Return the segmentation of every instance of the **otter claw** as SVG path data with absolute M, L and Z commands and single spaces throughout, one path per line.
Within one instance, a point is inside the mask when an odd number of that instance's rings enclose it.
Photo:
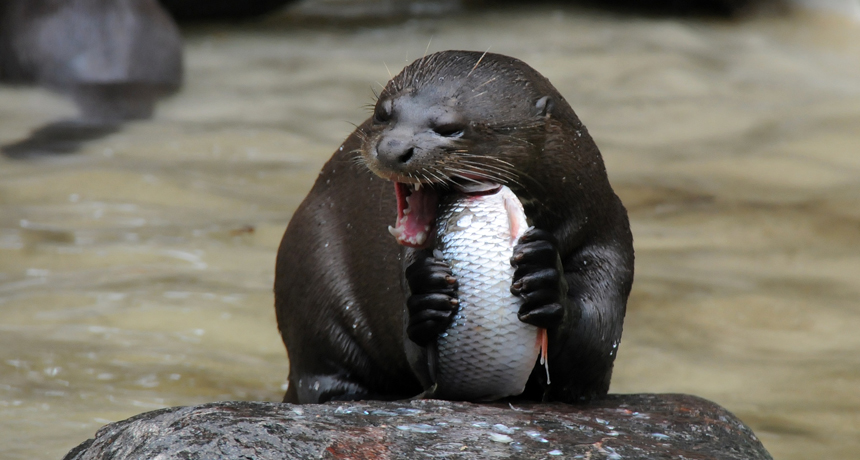
M 564 316 L 563 299 L 566 295 L 567 285 L 563 275 L 555 238 L 548 232 L 531 228 L 523 235 L 514 249 L 511 263 L 515 270 L 510 290 L 512 294 L 519 296 L 524 300 L 517 317 L 522 321 L 539 327 L 548 328 L 559 324 Z
M 436 257 L 429 256 L 429 251 L 422 251 L 417 254 L 416 258 L 407 268 L 405 273 L 411 296 L 407 300 L 407 310 L 408 316 L 407 335 L 412 341 L 421 346 L 425 346 L 448 328 L 459 307 L 459 301 L 457 297 L 458 281 L 453 275 L 449 266 Z

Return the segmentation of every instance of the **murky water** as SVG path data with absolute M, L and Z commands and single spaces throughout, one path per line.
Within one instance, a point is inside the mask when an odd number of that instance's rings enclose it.
M 860 451 L 860 43 L 860 27 L 831 18 L 799 17 L 720 23 L 618 17 L 570 10 L 528 9 L 390 24 L 381 27 L 303 28 L 274 18 L 265 24 L 186 30 L 187 83 L 183 92 L 160 106 L 154 120 L 136 123 L 72 156 L 29 162 L 0 159 L 0 440 L 3 459 L 57 459 L 103 424 L 155 408 L 227 399 L 279 400 L 288 366 L 274 319 L 271 290 L 275 250 L 284 227 L 330 153 L 365 115 L 374 85 L 429 49 L 485 49 L 522 58 L 549 78 L 569 100 L 601 146 L 613 184 L 630 210 L 637 251 L 637 272 L 612 392 L 689 392 L 720 402 L 751 425 L 777 459 L 852 458 Z M 0 88 L 0 144 L 17 140 L 42 123 L 74 113 L 70 103 L 39 89 Z

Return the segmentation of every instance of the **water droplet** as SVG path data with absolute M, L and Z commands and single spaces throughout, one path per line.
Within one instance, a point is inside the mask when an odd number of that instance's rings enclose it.
M 490 433 L 489 437 L 491 441 L 503 443 L 509 443 L 513 442 L 513 439 L 509 436 L 502 434 L 494 433 Z
M 437 433 L 437 430 L 433 426 L 426 424 L 411 424 L 409 425 L 401 425 L 397 426 L 397 429 L 404 431 L 416 432 L 421 433 Z
M 502 424 L 496 424 L 492 426 L 494 429 L 503 433 L 509 434 L 513 434 L 516 430 L 514 428 L 510 428 Z

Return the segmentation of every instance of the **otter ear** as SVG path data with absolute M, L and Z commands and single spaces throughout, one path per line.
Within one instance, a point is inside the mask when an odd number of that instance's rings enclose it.
M 552 110 L 554 106 L 554 102 L 550 96 L 544 96 L 537 101 L 535 105 L 538 111 L 538 116 L 544 117 L 548 115 Z

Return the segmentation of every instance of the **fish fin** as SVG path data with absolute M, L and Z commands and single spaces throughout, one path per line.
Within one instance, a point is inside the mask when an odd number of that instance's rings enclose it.
M 438 388 L 438 384 L 434 383 L 431 387 L 419 394 L 413 397 L 406 399 L 406 401 L 410 401 L 422 399 L 434 399 L 435 394 Z
M 538 339 L 540 346 L 540 364 L 544 366 L 546 371 L 547 381 L 547 385 L 551 384 L 550 380 L 550 376 L 548 358 L 548 335 L 546 329 L 542 328 L 538 328 Z
M 512 247 L 519 238 L 526 230 L 527 224 L 523 210 L 522 205 L 516 197 L 511 192 L 510 196 L 504 196 L 504 204 L 508 219 L 511 239 L 510 243 Z
M 437 375 L 438 365 L 438 342 L 433 341 L 427 348 L 427 354 L 428 372 L 432 383 L 430 387 L 425 389 L 421 396 L 421 399 L 432 399 L 438 389 Z

